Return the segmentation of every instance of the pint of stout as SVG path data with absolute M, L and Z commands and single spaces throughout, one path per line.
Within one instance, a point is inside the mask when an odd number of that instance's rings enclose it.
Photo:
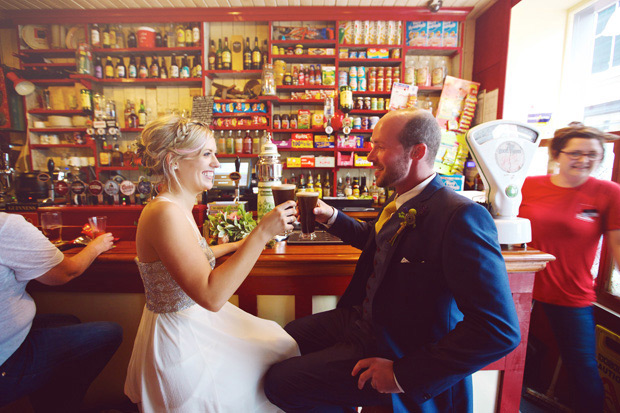
M 298 207 L 300 216 L 301 230 L 301 239 L 314 239 L 315 237 L 314 230 L 315 232 L 315 216 L 312 210 L 316 207 L 318 199 L 318 192 L 298 192 L 297 197 Z
M 271 187 L 274 199 L 274 203 L 276 206 L 281 204 L 289 200 L 295 200 L 295 192 L 296 186 L 292 184 L 283 184 L 281 185 L 277 185 Z

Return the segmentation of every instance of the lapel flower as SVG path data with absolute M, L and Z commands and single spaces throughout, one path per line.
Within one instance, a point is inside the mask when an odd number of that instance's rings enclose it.
M 400 212 L 398 216 L 401 220 L 400 226 L 394 236 L 391 239 L 389 244 L 394 245 L 394 244 L 401 233 L 408 227 L 412 229 L 416 227 L 416 221 L 417 209 L 412 208 L 407 212 Z

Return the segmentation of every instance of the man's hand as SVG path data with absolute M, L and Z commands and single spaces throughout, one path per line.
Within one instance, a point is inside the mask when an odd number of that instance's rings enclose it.
M 324 202 L 320 199 L 319 199 L 316 206 L 313 211 L 316 221 L 325 224 L 333 215 L 335 211 L 333 207 L 330 206 Z
M 361 390 L 369 379 L 371 387 L 380 393 L 399 393 L 400 391 L 395 381 L 393 369 L 393 361 L 381 358 L 367 358 L 359 361 L 354 367 L 351 374 L 354 376 L 358 374 L 362 369 L 367 369 L 362 373 L 360 375 L 358 381 L 358 388 Z

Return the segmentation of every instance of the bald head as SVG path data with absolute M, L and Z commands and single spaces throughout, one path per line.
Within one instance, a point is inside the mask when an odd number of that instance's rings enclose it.
M 393 122 L 402 126 L 397 137 L 402 146 L 406 150 L 417 144 L 424 143 L 427 147 L 427 162 L 432 166 L 440 144 L 441 138 L 441 132 L 438 123 L 431 113 L 425 110 L 415 109 L 402 109 L 389 112 L 380 120 L 386 122 Z

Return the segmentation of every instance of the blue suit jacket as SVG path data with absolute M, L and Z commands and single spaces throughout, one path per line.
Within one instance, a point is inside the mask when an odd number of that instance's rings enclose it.
M 401 206 L 399 212 L 415 208 L 417 212 L 415 228 L 406 228 L 387 252 L 387 265 L 378 270 L 386 272 L 374 298 L 372 319 L 379 347 L 387 358 L 394 360 L 394 373 L 405 393 L 393 396 L 394 411 L 459 412 L 473 411 L 471 374 L 512 351 L 520 341 L 519 325 L 509 286 L 506 268 L 497 239 L 496 227 L 487 209 L 443 186 L 437 176 L 421 193 Z M 366 282 L 373 270 L 373 260 L 376 250 L 374 223 L 359 222 L 340 212 L 329 231 L 362 251 L 352 280 L 339 302 L 338 307 L 361 305 L 365 297 Z M 396 212 L 391 219 L 401 221 Z

